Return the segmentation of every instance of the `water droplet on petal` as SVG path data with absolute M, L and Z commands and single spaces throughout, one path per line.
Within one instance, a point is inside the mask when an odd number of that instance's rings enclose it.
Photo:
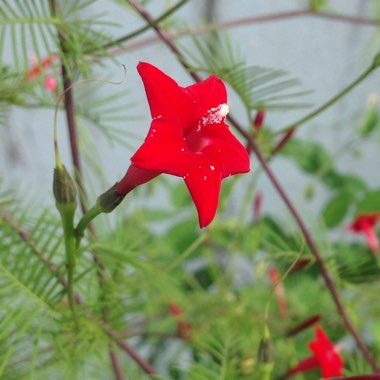
M 183 148 L 181 148 L 181 152 L 184 152 L 185 149 Z
M 206 180 L 207 180 L 207 176 L 204 176 L 203 179 Z
M 215 170 L 215 166 L 211 165 L 210 164 L 210 168 L 213 172 Z

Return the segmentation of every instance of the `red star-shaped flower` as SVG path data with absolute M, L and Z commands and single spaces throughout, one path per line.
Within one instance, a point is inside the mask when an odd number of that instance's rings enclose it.
M 376 224 L 380 217 L 380 213 L 364 213 L 358 215 L 354 221 L 348 226 L 349 231 L 360 234 L 361 233 L 365 235 L 367 241 L 370 248 L 374 253 L 379 252 L 379 243 L 376 234 L 374 230 Z
M 131 158 L 132 163 L 124 178 L 115 186 L 120 195 L 126 194 L 132 189 L 162 173 L 178 176 L 183 178 L 198 211 L 199 223 L 201 227 L 207 226 L 215 216 L 219 198 L 221 182 L 224 178 L 236 174 L 250 171 L 249 157 L 245 148 L 233 135 L 225 123 L 225 118 L 229 110 L 227 103 L 227 95 L 224 83 L 214 75 L 203 81 L 187 87 L 181 87 L 171 78 L 151 64 L 140 62 L 137 68 L 144 84 L 151 112 L 152 120 L 151 126 L 145 141 Z
M 323 380 L 335 377 L 339 377 L 343 376 L 344 363 L 341 356 L 328 337 L 322 328 L 318 326 L 315 331 L 316 336 L 315 340 L 309 343 L 309 347 L 313 354 L 309 357 L 301 361 L 294 367 L 288 371 L 284 378 L 285 379 L 299 373 L 308 371 L 319 367 L 322 375 Z

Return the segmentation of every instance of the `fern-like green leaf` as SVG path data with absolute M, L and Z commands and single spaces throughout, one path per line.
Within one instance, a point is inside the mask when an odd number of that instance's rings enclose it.
M 266 68 L 259 66 L 248 66 L 242 58 L 236 48 L 233 47 L 228 37 L 218 38 L 212 35 L 203 38 L 195 37 L 193 39 L 196 49 L 196 53 L 192 52 L 188 49 L 184 48 L 189 58 L 189 65 L 194 72 L 205 72 L 209 74 L 215 74 L 224 80 L 238 95 L 249 112 L 250 110 L 257 109 L 286 110 L 296 108 L 303 108 L 311 105 L 304 102 L 297 102 L 293 100 L 305 96 L 310 91 L 294 91 L 300 84 L 298 80 L 290 77 L 285 71 L 276 69 Z

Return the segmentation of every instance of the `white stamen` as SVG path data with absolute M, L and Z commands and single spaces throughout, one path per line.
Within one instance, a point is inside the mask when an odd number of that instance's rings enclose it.
M 208 110 L 206 114 L 200 120 L 198 124 L 198 129 L 202 126 L 209 124 L 218 123 L 222 122 L 224 118 L 225 118 L 229 111 L 229 106 L 225 103 L 221 104 L 220 104 L 216 107 L 214 107 Z

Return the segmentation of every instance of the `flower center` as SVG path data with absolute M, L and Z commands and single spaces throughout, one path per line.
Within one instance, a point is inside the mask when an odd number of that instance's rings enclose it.
M 221 104 L 219 104 L 219 105 L 208 110 L 206 114 L 199 120 L 198 125 L 198 129 L 199 129 L 203 126 L 208 124 L 219 123 L 225 118 L 229 111 L 229 106 L 225 103 Z
M 206 136 L 202 133 L 202 127 L 210 124 L 214 124 L 221 123 L 229 112 L 229 106 L 224 103 L 209 109 L 203 117 L 198 121 L 197 128 L 187 132 L 184 130 L 184 139 L 189 149 L 193 152 L 200 152 L 203 148 L 209 144 L 210 138 Z

